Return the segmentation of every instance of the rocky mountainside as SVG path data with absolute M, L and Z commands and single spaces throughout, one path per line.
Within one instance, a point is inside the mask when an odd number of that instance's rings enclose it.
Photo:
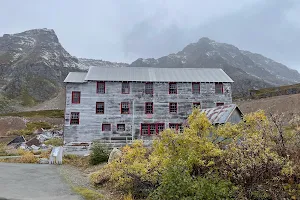
M 157 59 L 152 58 L 146 59 L 139 59 L 133 62 L 130 66 L 159 67 L 165 67 L 196 68 L 200 67 L 205 68 L 222 68 L 235 82 L 233 85 L 233 92 L 235 97 L 242 97 L 249 94 L 249 89 L 255 89 L 283 85 L 292 84 L 300 82 L 300 74 L 295 70 L 290 69 L 287 67 L 270 59 L 266 58 L 261 55 L 252 53 L 247 51 L 242 51 L 233 45 L 216 42 L 207 38 L 202 38 L 196 43 L 189 44 L 181 51 L 175 54 L 171 54 Z
M 130 65 L 126 63 L 121 63 L 105 61 L 101 60 L 90 59 L 82 58 L 78 58 L 79 61 L 82 69 L 88 69 L 89 66 L 97 66 L 101 67 L 101 66 L 118 67 L 126 67 Z
M 62 81 L 69 71 L 78 71 L 78 60 L 70 55 L 62 46 L 53 30 L 43 29 L 37 29 L 15 34 L 6 34 L 0 37 L 0 78 L 1 76 L 0 90 L 2 94 L 11 99 L 18 99 L 25 104 L 30 104 L 39 101 L 43 101 L 52 97 L 56 94 L 58 86 L 61 86 Z
M 69 54 L 60 43 L 57 36 L 53 30 L 47 29 L 35 29 L 15 34 L 6 34 L 0 37 L 0 112 L 4 112 L 11 111 L 11 107 L 15 107 L 32 106 L 51 99 L 64 99 L 56 96 L 63 94 L 63 80 L 70 71 L 82 71 L 88 69 L 89 66 L 95 66 L 128 67 L 132 66 L 145 67 L 172 67 L 193 68 L 197 67 L 210 68 L 222 68 L 235 82 L 233 86 L 234 95 L 237 97 L 248 95 L 249 89 L 255 89 L 296 83 L 300 81 L 300 75 L 296 70 L 292 70 L 281 64 L 257 54 L 246 51 L 242 51 L 233 45 L 218 43 L 207 38 L 202 38 L 196 43 L 189 44 L 180 52 L 156 59 L 152 58 L 148 59 L 138 59 L 131 64 L 119 63 L 93 59 L 77 58 Z
M 0 39 L 0 110 L 7 109 L 9 106 L 9 102 L 13 102 L 14 105 L 21 105 L 30 106 L 43 101 L 48 100 L 56 96 L 61 91 L 62 83 L 64 79 L 70 71 L 79 71 L 86 70 L 89 65 L 100 66 L 106 65 L 115 66 L 126 66 L 126 64 L 113 63 L 101 60 L 79 59 L 70 55 L 63 47 L 60 43 L 57 36 L 53 30 L 47 29 L 35 29 L 15 34 L 4 34 Z

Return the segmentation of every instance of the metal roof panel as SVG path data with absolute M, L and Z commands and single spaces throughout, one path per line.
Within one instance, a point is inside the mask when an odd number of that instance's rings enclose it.
M 120 68 L 116 67 L 101 67 L 91 66 L 84 80 L 87 81 L 131 81 L 154 82 L 234 82 L 222 69 L 214 68 L 157 68 L 135 67 L 124 67 Z
M 85 78 L 87 74 L 87 72 L 70 72 L 66 78 L 65 78 L 64 82 L 66 83 L 70 82 L 75 83 L 81 83 L 85 82 Z
M 237 105 L 235 104 L 230 104 L 228 105 L 220 106 L 212 108 L 204 109 L 201 110 L 202 114 L 204 112 L 209 120 L 212 124 L 223 124 L 227 122 L 229 118 L 232 113 L 237 107 Z

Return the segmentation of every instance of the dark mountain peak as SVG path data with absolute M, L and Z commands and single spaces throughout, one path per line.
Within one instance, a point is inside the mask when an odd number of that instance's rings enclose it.
M 199 39 L 197 43 L 201 43 L 199 44 L 204 43 L 209 43 L 214 42 L 216 41 L 209 39 L 211 38 L 205 37 L 203 37 Z
M 5 39 L 12 39 L 10 40 L 23 39 L 28 40 L 30 39 L 36 41 L 34 42 L 50 43 L 48 42 L 55 43 L 59 43 L 58 37 L 53 29 L 48 29 L 45 28 L 41 29 L 34 29 L 25 31 L 20 33 L 12 34 L 4 34 L 3 37 Z
M 300 75 L 297 71 L 292 70 L 285 66 L 261 55 L 239 50 L 236 46 L 230 44 L 217 42 L 207 37 L 203 37 L 198 40 L 198 42 L 189 44 L 181 51 L 175 54 L 170 54 L 157 59 L 152 58 L 144 59 L 141 58 L 132 63 L 130 66 L 150 67 L 161 67 L 200 68 L 222 68 L 235 82 L 233 86 L 233 92 L 234 96 L 241 96 L 248 95 L 249 89 L 275 86 L 295 83 L 300 82 Z

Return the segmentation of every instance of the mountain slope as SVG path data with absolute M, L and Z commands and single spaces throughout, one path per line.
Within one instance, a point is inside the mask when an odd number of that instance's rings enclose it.
M 45 29 L 35 29 L 16 34 L 6 34 L 0 38 L 0 76 L 2 80 L 0 84 L 0 91 L 6 96 L 12 99 L 17 99 L 21 101 L 21 103 L 30 105 L 36 102 L 42 101 L 54 97 L 58 90 L 64 78 L 68 73 L 70 71 L 80 71 L 77 58 L 71 56 L 62 46 L 59 42 L 57 37 L 53 30 Z
M 235 82 L 233 85 L 233 93 L 235 97 L 240 97 L 248 95 L 248 89 L 254 89 L 289 84 L 300 82 L 300 75 L 296 70 L 292 70 L 285 66 L 262 56 L 258 54 L 253 54 L 249 52 L 239 50 L 238 48 L 232 45 L 222 43 L 218 43 L 208 38 L 201 38 L 198 42 L 187 45 L 183 50 L 175 54 L 171 54 L 157 59 L 152 58 L 146 59 L 139 59 L 133 62 L 130 66 L 159 67 L 177 67 L 196 68 L 200 67 L 205 68 L 222 68 Z
M 106 65 L 113 66 L 127 66 L 123 63 L 112 63 L 107 61 L 87 59 L 78 59 L 70 55 L 63 47 L 60 43 L 57 36 L 53 30 L 49 29 L 35 29 L 15 34 L 4 34 L 0 39 L 0 102 L 6 105 L 0 110 L 9 107 L 9 103 L 16 105 L 20 104 L 26 106 L 31 106 L 57 96 L 63 86 L 63 81 L 64 79 L 70 71 L 80 71 L 88 69 L 89 65 L 100 66 Z
M 86 67 L 82 67 L 80 68 L 84 68 L 88 69 L 89 66 L 97 66 L 102 67 L 100 66 L 119 67 L 126 67 L 130 64 L 124 63 L 112 62 L 100 60 L 91 59 L 83 58 L 78 58 L 79 61 L 81 66 L 85 66 Z

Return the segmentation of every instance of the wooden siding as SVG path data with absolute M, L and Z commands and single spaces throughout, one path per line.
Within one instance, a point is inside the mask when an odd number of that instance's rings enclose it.
M 229 122 L 233 124 L 237 124 L 238 123 L 242 120 L 242 116 L 240 111 L 236 108 L 232 113 L 227 122 Z
M 105 94 L 100 94 L 96 93 L 97 86 L 96 82 L 91 81 L 84 83 L 66 83 L 66 102 L 65 117 L 64 138 L 66 143 L 77 142 L 90 142 L 94 140 L 107 139 L 115 139 L 126 136 L 131 137 L 133 132 L 135 138 L 149 139 L 149 136 L 141 136 L 140 131 L 141 127 L 141 123 L 164 123 L 167 129 L 170 123 L 182 123 L 192 111 L 193 102 L 200 102 L 202 108 L 215 107 L 216 103 L 222 103 L 228 104 L 232 103 L 231 88 L 231 83 L 224 83 L 224 94 L 215 94 L 215 83 L 200 83 L 200 94 L 192 94 L 192 83 L 177 83 L 177 94 L 169 94 L 169 83 L 153 83 L 153 94 L 145 94 L 145 83 L 139 82 L 130 82 L 130 94 L 122 94 L 121 89 L 121 82 L 106 82 Z M 70 125 L 70 112 L 80 112 L 80 125 Z M 81 91 L 81 96 L 80 104 L 72 104 L 72 91 Z M 129 102 L 130 110 L 130 114 L 120 114 L 121 102 Z M 177 114 L 169 114 L 169 102 L 177 102 L 178 110 Z M 104 114 L 96 114 L 96 102 L 104 102 Z M 153 102 L 153 114 L 145 114 L 145 102 Z M 102 123 L 110 123 L 112 127 L 111 131 L 102 131 Z M 117 124 L 125 124 L 126 131 L 122 132 L 117 132 Z M 132 132 L 132 124 L 135 125 Z

